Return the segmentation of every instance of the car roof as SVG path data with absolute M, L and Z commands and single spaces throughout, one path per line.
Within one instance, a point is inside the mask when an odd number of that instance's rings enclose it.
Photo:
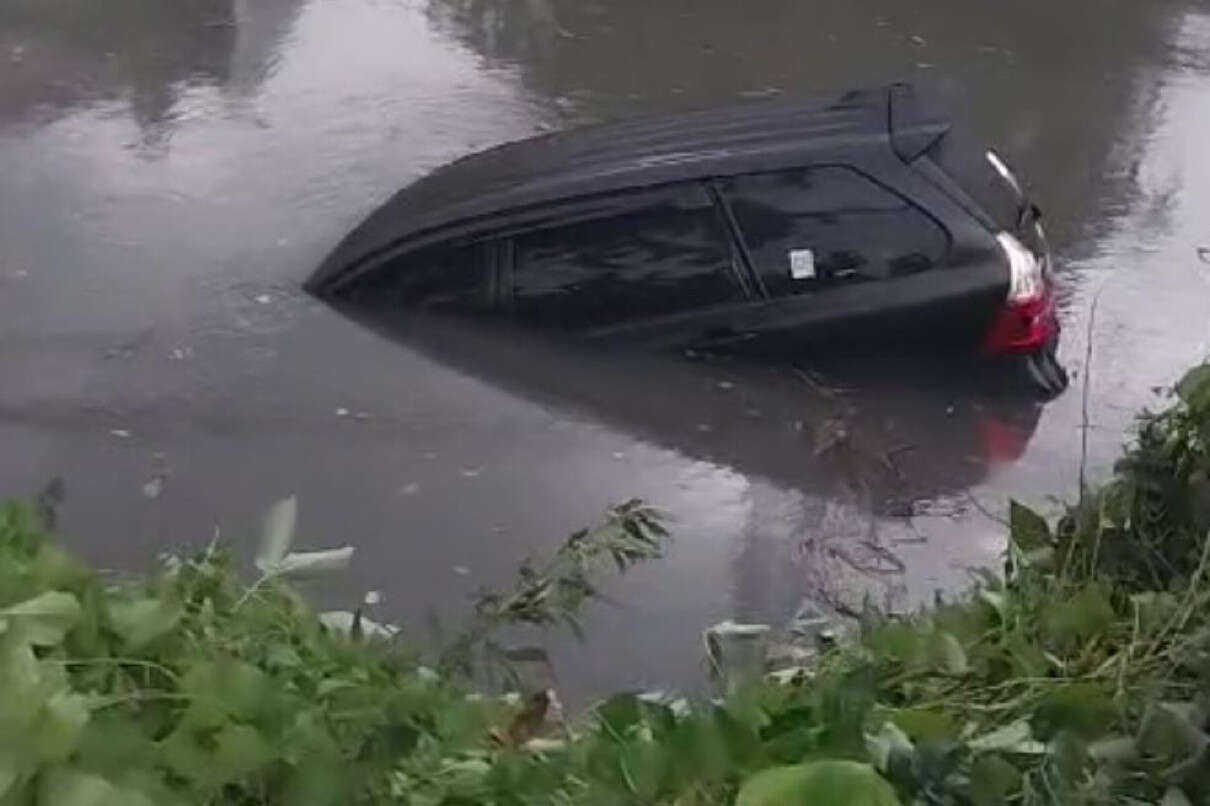
M 507 213 L 566 200 L 717 175 L 780 167 L 820 152 L 842 148 L 849 152 L 872 148 L 889 149 L 892 102 L 902 84 L 887 89 L 851 91 L 829 99 L 749 102 L 720 108 L 580 128 L 508 143 L 458 159 L 400 190 L 355 229 L 330 254 L 307 283 L 308 290 L 319 294 L 368 265 L 439 242 L 491 230 Z M 945 122 L 913 110 L 912 115 L 899 115 L 915 129 L 922 127 L 934 131 Z

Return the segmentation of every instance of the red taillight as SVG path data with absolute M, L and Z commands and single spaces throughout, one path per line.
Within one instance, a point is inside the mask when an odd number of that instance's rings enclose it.
M 1038 351 L 1050 341 L 1056 332 L 1056 325 L 1052 290 L 1047 283 L 1042 296 L 1020 302 L 1006 302 L 997 314 L 984 343 L 984 353 L 990 357 L 1011 354 L 1024 354 Z
M 1010 283 L 1006 301 L 998 312 L 984 343 L 984 353 L 989 356 L 1030 353 L 1038 351 L 1049 342 L 1056 332 L 1053 292 L 1043 259 L 1034 254 L 1014 236 L 1002 231 L 997 237 L 1009 265 Z

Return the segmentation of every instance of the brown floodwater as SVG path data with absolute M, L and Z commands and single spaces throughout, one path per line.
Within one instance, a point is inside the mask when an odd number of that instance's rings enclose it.
M 725 618 L 783 623 L 804 603 L 879 601 L 902 608 L 963 583 L 971 566 L 996 564 L 1005 541 L 998 519 L 1011 495 L 1050 508 L 1049 494 L 1074 491 L 1086 432 L 1089 477 L 1107 473 L 1139 407 L 1162 404 L 1162 390 L 1210 346 L 1210 268 L 1197 254 L 1210 240 L 1210 12 L 1202 3 L 1161 0 L 853 2 L 629 0 L 181 0 L 169 5 L 153 0 L 6 0 L 0 7 L 0 495 L 30 496 L 56 476 L 65 482 L 60 524 L 75 548 L 107 567 L 140 568 L 158 551 L 205 543 L 217 531 L 248 551 L 266 505 L 291 493 L 300 498 L 300 545 L 356 544 L 352 572 L 313 592 L 324 605 L 352 605 L 369 589 L 383 592 L 376 616 L 422 632 L 431 611 L 454 622 L 477 587 L 502 584 L 522 558 L 547 551 L 610 504 L 637 495 L 669 512 L 676 538 L 665 560 L 629 573 L 586 618 L 587 643 L 552 642 L 559 683 L 575 698 L 621 685 L 692 686 L 701 676 L 700 630 Z M 298 285 L 343 233 L 403 183 L 467 151 L 554 128 L 753 97 L 825 91 L 905 79 L 930 84 L 1019 170 L 1043 208 L 1060 267 L 1064 361 L 1076 377 L 1070 391 L 1046 405 L 1009 397 L 942 360 L 889 354 L 829 368 L 636 357 L 586 358 L 464 334 L 385 339 L 305 298 Z

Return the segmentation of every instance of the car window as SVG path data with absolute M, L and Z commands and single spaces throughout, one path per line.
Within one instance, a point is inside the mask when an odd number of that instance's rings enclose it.
M 948 248 L 948 235 L 937 222 L 899 196 L 853 170 L 835 165 L 719 179 L 718 187 L 728 201 L 752 259 L 771 294 L 780 295 L 816 289 L 826 285 L 897 277 L 926 270 L 944 261 Z
M 354 291 L 358 297 L 390 306 L 394 305 L 443 313 L 467 313 L 484 311 L 491 307 L 493 274 L 487 262 L 491 254 L 484 243 L 462 246 L 446 246 L 421 250 L 394 261 L 376 270 Z
M 731 239 L 711 198 L 701 185 L 694 184 L 627 197 L 627 210 L 517 236 L 514 241 L 515 255 L 513 309 L 517 317 L 540 325 L 564 328 L 597 327 L 746 299 L 736 269 Z

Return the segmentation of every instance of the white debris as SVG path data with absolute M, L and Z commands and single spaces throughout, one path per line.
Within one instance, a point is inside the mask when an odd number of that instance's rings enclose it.
M 162 492 L 164 482 L 163 477 L 157 476 L 148 481 L 142 485 L 142 494 L 149 499 L 155 499 L 159 497 Z
M 349 409 L 342 407 L 340 407 L 335 410 L 336 417 L 348 417 L 351 413 Z
M 618 451 L 612 453 L 612 458 L 616 460 L 621 460 L 625 458 L 625 453 Z
M 171 351 L 170 356 L 171 360 L 180 361 L 193 357 L 193 351 L 191 347 L 183 347 L 181 348 L 175 348 Z
M 452 569 L 455 574 L 459 576 L 465 577 L 469 576 L 471 572 L 469 568 L 465 566 L 461 565 L 455 565 Z
M 479 468 L 464 468 L 461 472 L 462 476 L 466 478 L 474 478 L 480 475 L 483 469 Z
M 734 383 L 729 381 L 719 381 L 717 385 L 719 389 L 724 390 L 730 390 L 734 388 Z
M 696 427 L 698 431 L 703 433 L 712 431 L 713 429 L 711 425 L 704 423 L 699 423 Z
M 927 45 L 927 42 L 924 37 L 917 35 L 911 36 L 911 41 L 918 46 L 922 47 Z
M 414 495 L 420 492 L 420 484 L 413 482 L 402 485 L 399 491 L 401 495 Z
M 363 601 L 365 605 L 370 606 L 379 604 L 382 600 L 381 592 L 374 590 L 366 591 Z
M 362 411 L 358 411 L 353 414 L 354 419 L 361 421 L 367 421 L 371 419 L 372 415 L 367 412 Z
M 109 432 L 111 436 L 122 439 L 126 439 L 131 438 L 132 434 L 129 430 L 123 429 L 111 429 Z
M 268 294 L 259 294 L 254 299 L 258 304 L 265 305 L 272 303 L 272 296 Z

